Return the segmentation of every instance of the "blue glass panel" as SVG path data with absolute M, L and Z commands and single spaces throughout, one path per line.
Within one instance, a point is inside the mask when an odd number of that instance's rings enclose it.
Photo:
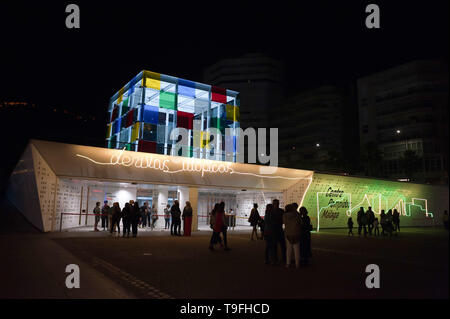
M 195 98 L 195 82 L 190 81 L 182 79 L 178 79 L 178 94 L 180 94 L 186 96 Z
M 117 118 L 114 122 L 113 126 L 113 130 L 114 134 L 118 134 L 120 130 L 121 126 L 121 118 Z
M 146 105 L 144 105 L 143 112 L 143 120 L 145 123 L 158 124 L 159 114 L 158 113 L 159 108 L 154 106 Z

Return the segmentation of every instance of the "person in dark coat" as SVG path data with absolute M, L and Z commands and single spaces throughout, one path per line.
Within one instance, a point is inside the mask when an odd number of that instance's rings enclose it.
M 374 212 L 373 212 L 371 207 L 369 205 L 368 210 L 366 213 L 367 223 L 368 231 L 369 235 L 372 235 L 372 231 L 374 226 L 373 227 L 374 220 L 375 222 L 375 217 Z
M 187 201 L 186 204 L 186 206 L 184 207 L 182 216 L 183 222 L 184 236 L 191 236 L 192 220 L 193 213 L 191 205 L 189 201 Z
M 394 230 L 399 232 L 400 230 L 400 215 L 396 208 L 393 212 L 392 221 L 394 226 Z
M 112 219 L 110 233 L 112 234 L 115 230 L 116 225 L 117 225 L 118 233 L 119 236 L 120 234 L 120 227 L 121 211 L 120 206 L 118 202 L 114 202 L 116 203 L 113 203 L 112 212 L 113 210 Z
M 130 231 L 130 217 L 131 213 L 130 210 L 131 206 L 130 203 L 127 202 L 122 210 L 121 216 L 123 224 L 123 237 L 129 237 Z
M 274 243 L 273 235 L 272 230 L 272 220 L 273 208 L 273 204 L 267 204 L 266 207 L 264 218 L 264 229 L 263 234 L 265 242 L 265 264 L 275 264 Z
M 140 211 L 139 207 L 138 202 L 134 202 L 134 203 L 130 208 L 130 220 L 132 231 L 132 235 L 135 239 L 136 236 L 137 238 L 138 226 L 140 215 Z
M 304 207 L 300 207 L 300 217 L 302 221 L 302 227 L 300 241 L 300 266 L 304 266 L 308 264 L 308 259 L 312 256 L 311 243 L 311 235 L 312 227 L 310 219 L 308 215 L 308 210 Z
M 261 218 L 257 208 L 258 208 L 258 204 L 256 203 L 254 203 L 253 207 L 250 214 L 248 221 L 252 227 L 251 240 L 255 240 L 253 238 L 254 233 L 255 234 L 257 239 L 259 239 L 257 229 L 258 223 L 259 223 Z
M 366 222 L 366 218 L 367 220 L 363 207 L 360 207 L 360 209 L 357 214 L 358 231 L 358 235 L 362 235 L 361 234 L 362 229 L 364 229 L 364 235 L 365 237 L 367 233 Z
M 285 264 L 286 262 L 286 249 L 285 236 L 283 228 L 283 218 L 284 210 L 279 207 L 279 200 L 275 198 L 272 202 L 273 206 L 272 221 L 271 221 L 274 244 L 275 263 L 278 263 L 278 252 L 277 254 L 278 244 L 279 244 L 281 249 L 282 259 L 282 263 Z
M 171 235 L 177 236 L 181 236 L 180 230 L 181 226 L 181 211 L 179 207 L 179 203 L 177 199 L 176 201 L 175 199 L 174 204 L 171 208 L 170 212 L 172 217 L 171 231 Z

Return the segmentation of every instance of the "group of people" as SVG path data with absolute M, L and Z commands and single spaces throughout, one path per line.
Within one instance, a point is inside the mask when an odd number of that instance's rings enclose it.
M 392 211 L 390 208 L 386 214 L 384 210 L 381 210 L 380 219 L 376 217 L 370 206 L 366 212 L 363 207 L 361 207 L 357 214 L 358 232 L 358 236 L 363 232 L 364 236 L 371 235 L 380 236 L 380 225 L 381 227 L 381 236 L 392 236 L 393 234 L 397 235 L 400 230 L 400 213 L 395 209 Z M 353 235 L 353 222 L 352 217 L 349 217 L 347 222 L 348 230 L 348 235 Z
M 154 205 L 150 208 L 147 201 L 140 208 L 137 201 L 131 200 L 125 204 L 123 210 L 118 202 L 114 202 L 112 207 L 108 206 L 108 201 L 104 201 L 104 206 L 100 207 L 101 202 L 97 202 L 93 212 L 95 216 L 94 231 L 100 231 L 97 224 L 101 221 L 103 230 L 108 230 L 112 234 L 117 231 L 120 236 L 120 223 L 122 220 L 123 229 L 122 231 L 123 237 L 129 237 L 131 229 L 132 237 L 137 237 L 138 228 L 144 228 L 148 225 L 151 229 L 155 229 L 155 224 L 158 219 L 157 211 Z M 191 236 L 192 214 L 192 208 L 188 200 L 182 214 L 179 207 L 179 203 L 176 199 L 173 206 L 167 205 L 164 211 L 165 229 L 171 229 L 171 235 L 177 236 L 181 236 L 181 221 L 183 218 L 184 224 L 184 236 Z
M 308 212 L 305 207 L 298 208 L 298 204 L 294 203 L 286 205 L 284 210 L 279 207 L 279 199 L 274 199 L 271 204 L 266 205 L 264 218 L 262 218 L 258 211 L 258 204 L 255 203 L 248 220 L 251 226 L 253 227 L 250 239 L 254 240 L 254 234 L 257 239 L 263 239 L 266 241 L 265 258 L 265 264 L 279 264 L 278 246 L 280 246 L 281 252 L 281 260 L 287 267 L 291 267 L 292 257 L 293 253 L 295 264 L 297 268 L 307 265 L 310 257 L 312 257 L 311 246 L 311 235 L 312 227 Z M 258 236 L 258 226 L 262 235 Z

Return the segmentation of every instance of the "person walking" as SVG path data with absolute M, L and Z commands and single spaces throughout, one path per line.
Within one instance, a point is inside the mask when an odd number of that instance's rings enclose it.
M 214 224 L 213 225 L 213 235 L 210 241 L 210 244 L 209 249 L 214 251 L 214 246 L 213 248 L 214 243 L 218 242 L 218 237 L 220 237 L 220 233 L 222 233 L 223 237 L 224 250 L 229 251 L 230 249 L 227 244 L 227 226 L 225 218 L 225 203 L 221 202 L 218 207 L 217 211 L 215 212 L 215 216 L 213 220 Z
M 278 263 L 278 252 L 277 254 L 278 244 L 280 245 L 282 259 L 282 263 L 286 263 L 286 248 L 285 237 L 283 229 L 283 222 L 282 217 L 285 211 L 279 207 L 279 200 L 275 198 L 272 202 L 273 206 L 273 211 L 271 225 L 272 223 L 272 229 L 274 242 L 274 246 L 275 262 Z
M 264 218 L 264 227 L 263 234 L 265 242 L 265 264 L 275 264 L 274 243 L 274 239 L 273 237 L 272 226 L 273 204 L 267 204 L 266 206 Z
M 258 204 L 256 203 L 254 203 L 248 221 L 252 227 L 251 239 L 253 242 L 253 235 L 255 234 L 257 239 L 259 238 L 258 236 L 257 227 L 259 222 L 261 218 L 257 208 L 258 208 Z
M 136 238 L 137 237 L 138 229 L 138 225 L 140 212 L 138 202 L 136 201 L 130 208 L 130 221 L 132 230 L 132 234 L 133 238 Z
M 186 205 L 183 210 L 182 216 L 183 222 L 184 236 L 191 236 L 191 232 L 192 218 L 193 213 L 191 205 L 189 201 L 188 202 L 187 200 Z
M 169 229 L 170 227 L 170 206 L 168 203 L 165 209 L 164 207 L 164 214 L 165 224 L 165 228 L 163 229 Z
M 95 214 L 94 227 L 94 231 L 101 231 L 98 228 L 98 224 L 100 220 L 101 211 L 100 206 L 101 203 L 100 202 L 96 202 L 96 205 L 94 209 L 93 210 L 94 216 Z
M 106 199 L 104 202 L 104 205 L 101 210 L 101 223 L 103 231 L 107 230 L 109 229 L 108 225 L 110 225 L 109 220 L 109 212 L 110 208 Z
M 120 235 L 120 227 L 121 211 L 120 206 L 118 202 L 114 202 L 112 208 L 112 218 L 110 232 L 112 235 L 115 231 L 116 225 L 117 227 L 119 237 Z
M 375 218 L 374 212 L 373 212 L 371 207 L 369 205 L 367 213 L 366 211 L 366 215 L 367 220 L 366 222 L 368 229 L 369 236 L 370 235 L 372 235 L 373 225 Z
M 223 247 L 222 241 L 220 236 L 220 232 L 218 235 L 214 230 L 214 227 L 215 223 L 216 213 L 219 209 L 219 203 L 215 203 L 214 207 L 209 215 L 210 228 L 214 231 L 213 232 L 210 239 L 210 245 L 209 250 L 212 247 L 218 243 L 220 244 L 220 247 Z
M 121 216 L 123 225 L 123 237 L 129 237 L 130 231 L 130 222 L 131 210 L 131 206 L 129 202 L 127 202 L 122 210 Z
M 312 256 L 311 243 L 311 235 L 312 227 L 309 216 L 308 217 L 308 212 L 306 208 L 302 206 L 300 209 L 300 216 L 302 221 L 302 225 L 300 243 L 300 265 L 303 266 L 308 265 L 308 259 Z
M 151 229 L 153 230 L 155 228 L 155 224 L 158 219 L 158 216 L 157 209 L 154 204 L 152 207 L 151 218 Z
M 295 265 L 298 269 L 300 266 L 300 242 L 302 222 L 300 215 L 292 204 L 290 204 L 285 207 L 285 212 L 282 217 L 283 219 L 284 229 L 286 240 L 286 267 L 289 268 L 291 263 L 292 251 L 294 252 Z
M 170 211 L 172 219 L 171 230 L 171 235 L 178 236 L 182 235 L 180 233 L 181 220 L 180 215 L 181 217 L 181 212 L 179 206 L 179 201 L 177 200 L 175 200 L 173 205 L 172 206 Z
M 393 224 L 394 228 L 394 230 L 400 232 L 400 213 L 396 210 L 398 209 L 394 209 L 392 219 Z
M 233 229 L 231 230 L 234 230 L 236 221 L 236 214 L 232 208 L 231 207 L 228 213 L 229 219 L 229 227 Z
M 353 235 L 353 230 L 352 232 L 353 227 L 353 223 L 354 225 L 352 218 L 353 217 L 349 217 L 347 222 L 348 230 L 348 235 L 354 236 Z

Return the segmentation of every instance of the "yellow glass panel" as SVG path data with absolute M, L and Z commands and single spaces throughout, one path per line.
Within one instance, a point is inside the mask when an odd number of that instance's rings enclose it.
M 132 142 L 133 142 L 139 138 L 139 132 L 140 126 L 140 122 L 136 122 L 133 126 L 132 128 L 131 141 Z
M 234 119 L 232 119 L 236 122 L 240 122 L 240 110 L 238 106 L 234 107 Z
M 201 143 L 200 147 L 203 148 L 207 147 L 209 143 L 209 132 L 201 132 Z
M 234 115 L 234 106 L 232 105 L 226 105 L 226 114 L 227 120 L 229 120 L 233 121 Z
M 149 71 L 145 71 L 144 74 L 143 79 L 145 79 L 145 87 L 154 89 L 159 90 L 161 89 L 161 84 L 160 80 L 161 76 L 159 73 L 157 73 Z
M 117 104 L 120 104 L 122 102 L 123 98 L 124 88 L 121 88 L 119 91 L 119 95 L 118 97 Z

